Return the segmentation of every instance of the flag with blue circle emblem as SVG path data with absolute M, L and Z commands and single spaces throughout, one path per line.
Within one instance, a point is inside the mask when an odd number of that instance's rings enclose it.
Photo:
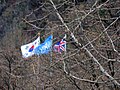
M 52 40 L 53 36 L 51 35 L 47 38 L 46 39 L 44 42 L 45 43 L 40 44 L 39 46 L 35 48 L 34 52 L 36 55 L 47 54 L 53 49 L 51 49 L 52 47 Z

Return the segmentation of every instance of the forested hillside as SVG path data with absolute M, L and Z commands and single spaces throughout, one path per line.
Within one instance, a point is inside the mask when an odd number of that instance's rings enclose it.
M 0 0 L 0 90 L 120 90 L 120 0 Z M 43 43 L 48 36 L 53 35 L 52 43 L 52 47 L 59 41 L 63 39 L 66 34 L 65 42 L 66 40 L 66 45 L 65 50 L 57 52 L 52 48 L 50 52 L 46 54 L 37 55 L 33 55 L 27 58 L 23 58 L 21 51 L 21 46 L 27 44 L 36 40 L 39 35 L 40 37 L 40 43 Z

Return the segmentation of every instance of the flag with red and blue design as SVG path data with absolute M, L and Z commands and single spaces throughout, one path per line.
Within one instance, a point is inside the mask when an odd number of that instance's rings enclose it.
M 37 39 L 32 42 L 28 44 L 22 45 L 21 48 L 22 56 L 23 58 L 27 58 L 35 54 L 34 53 L 35 48 L 39 46 L 40 42 L 40 37 L 37 38 Z
M 66 34 L 63 39 L 56 43 L 53 48 L 55 52 L 61 53 L 62 51 L 66 51 L 66 40 L 65 42 Z

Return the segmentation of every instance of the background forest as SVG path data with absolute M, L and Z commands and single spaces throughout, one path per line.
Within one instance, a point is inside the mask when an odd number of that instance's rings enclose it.
M 0 90 L 120 90 L 120 0 L 0 0 Z M 40 33 L 40 39 L 41 43 L 44 42 L 45 38 L 49 36 L 52 31 L 53 37 L 53 45 L 58 41 L 63 38 L 66 33 L 67 37 L 66 39 L 67 43 L 67 49 L 66 53 L 59 54 L 59 53 L 52 52 L 52 58 L 50 54 L 38 56 L 34 56 L 27 59 L 22 58 L 20 47 L 25 44 L 29 43 L 33 41 L 37 38 L 37 34 Z

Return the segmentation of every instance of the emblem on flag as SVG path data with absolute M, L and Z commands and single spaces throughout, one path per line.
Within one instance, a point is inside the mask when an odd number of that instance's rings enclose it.
M 29 52 L 32 52 L 34 49 L 34 45 L 32 45 L 29 50 Z

